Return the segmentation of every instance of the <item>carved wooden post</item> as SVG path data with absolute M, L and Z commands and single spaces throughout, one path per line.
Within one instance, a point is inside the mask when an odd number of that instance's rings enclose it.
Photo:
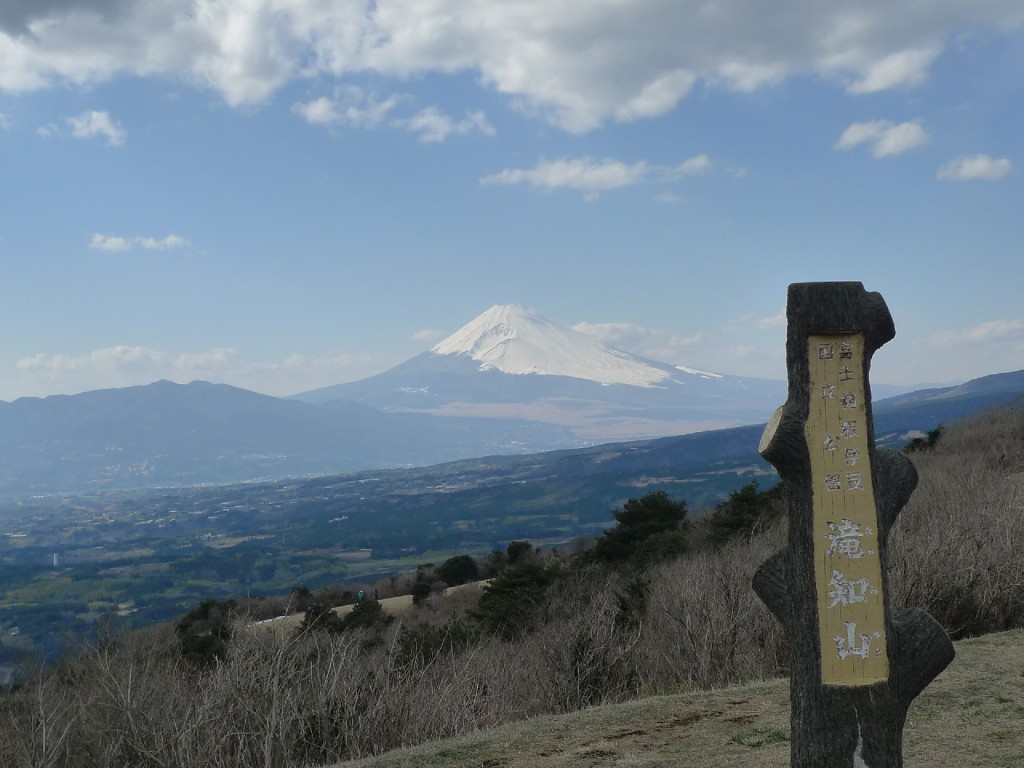
M 903 454 L 875 449 L 868 374 L 872 353 L 895 336 L 893 320 L 881 295 L 866 292 L 860 282 L 792 284 L 789 288 L 787 354 L 789 397 L 766 428 L 759 451 L 781 472 L 789 503 L 789 544 L 763 564 L 753 579 L 755 591 L 785 627 L 790 648 L 791 682 L 791 766 L 802 768 L 894 768 L 902 765 L 902 733 L 909 704 L 955 656 L 952 644 L 942 627 L 928 614 L 914 608 L 892 618 L 887 590 L 886 543 L 892 524 L 917 485 L 917 473 Z

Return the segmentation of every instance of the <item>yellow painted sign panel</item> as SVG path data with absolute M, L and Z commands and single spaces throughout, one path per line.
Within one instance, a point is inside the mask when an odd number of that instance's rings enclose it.
M 838 685 L 865 685 L 887 680 L 889 671 L 876 511 L 868 445 L 865 385 L 863 378 L 864 339 L 862 334 L 810 335 L 809 339 L 810 407 L 804 433 L 810 450 L 812 478 L 815 575 L 823 684 Z

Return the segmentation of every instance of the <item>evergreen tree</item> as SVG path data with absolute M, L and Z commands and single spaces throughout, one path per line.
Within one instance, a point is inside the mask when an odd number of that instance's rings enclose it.
M 345 627 L 342 618 L 330 607 L 319 602 L 312 602 L 305 611 L 303 620 L 299 628 L 300 632 L 313 631 L 324 631 L 334 633 L 340 633 Z
M 470 555 L 459 555 L 448 559 L 438 569 L 437 574 L 440 580 L 451 586 L 459 585 L 479 579 L 479 570 L 476 562 Z
M 547 591 L 554 579 L 554 572 L 545 564 L 534 559 L 511 567 L 487 584 L 476 607 L 469 611 L 470 615 L 482 622 L 487 631 L 495 632 L 507 639 L 519 637 L 534 627 L 543 617 L 543 612 L 548 600 Z
M 922 452 L 934 449 L 938 441 L 942 436 L 944 432 L 944 426 L 940 424 L 935 428 L 928 431 L 926 437 L 916 437 L 909 441 L 902 451 L 905 453 Z
M 650 492 L 639 499 L 630 498 L 622 508 L 613 512 L 617 527 L 605 531 L 595 544 L 590 556 L 593 560 L 614 563 L 629 562 L 636 565 L 645 565 L 652 562 L 671 558 L 685 551 L 688 526 L 686 502 L 672 500 L 664 490 Z
M 210 598 L 202 601 L 198 606 L 183 617 L 175 627 L 181 657 L 201 666 L 208 666 L 226 657 L 232 633 L 233 611 L 235 604 L 233 600 L 222 602 Z
M 738 490 L 730 493 L 728 499 L 717 506 L 709 521 L 709 540 L 712 544 L 719 545 L 738 537 L 748 537 L 783 512 L 782 495 L 782 484 L 778 483 L 767 491 L 759 492 L 757 481 L 751 481 Z

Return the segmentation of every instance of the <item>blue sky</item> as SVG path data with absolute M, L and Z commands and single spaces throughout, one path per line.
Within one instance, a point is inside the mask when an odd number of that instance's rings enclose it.
M 485 2 L 481 0 L 8 0 L 0 15 L 0 399 L 147 383 L 160 378 L 221 381 L 272 394 L 288 394 L 371 375 L 419 353 L 496 303 L 519 303 L 618 347 L 667 362 L 734 374 L 784 379 L 784 300 L 789 282 L 858 279 L 887 298 L 898 336 L 876 355 L 872 378 L 891 384 L 950 382 L 1024 367 L 1024 10 L 1019 1 L 776 2 L 630 0 Z

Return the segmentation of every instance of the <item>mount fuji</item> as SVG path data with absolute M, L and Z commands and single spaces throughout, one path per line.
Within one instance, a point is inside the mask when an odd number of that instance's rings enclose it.
M 426 352 L 374 377 L 302 393 L 293 397 L 311 404 L 341 407 L 354 402 L 385 412 L 507 420 L 520 425 L 559 427 L 561 445 L 528 445 L 523 448 L 540 449 L 620 440 L 643 439 L 763 422 L 786 396 L 786 382 L 723 375 L 647 359 L 604 345 L 578 331 L 556 324 L 536 312 L 516 305 L 495 305 Z M 509 445 L 519 442 L 512 433 Z

